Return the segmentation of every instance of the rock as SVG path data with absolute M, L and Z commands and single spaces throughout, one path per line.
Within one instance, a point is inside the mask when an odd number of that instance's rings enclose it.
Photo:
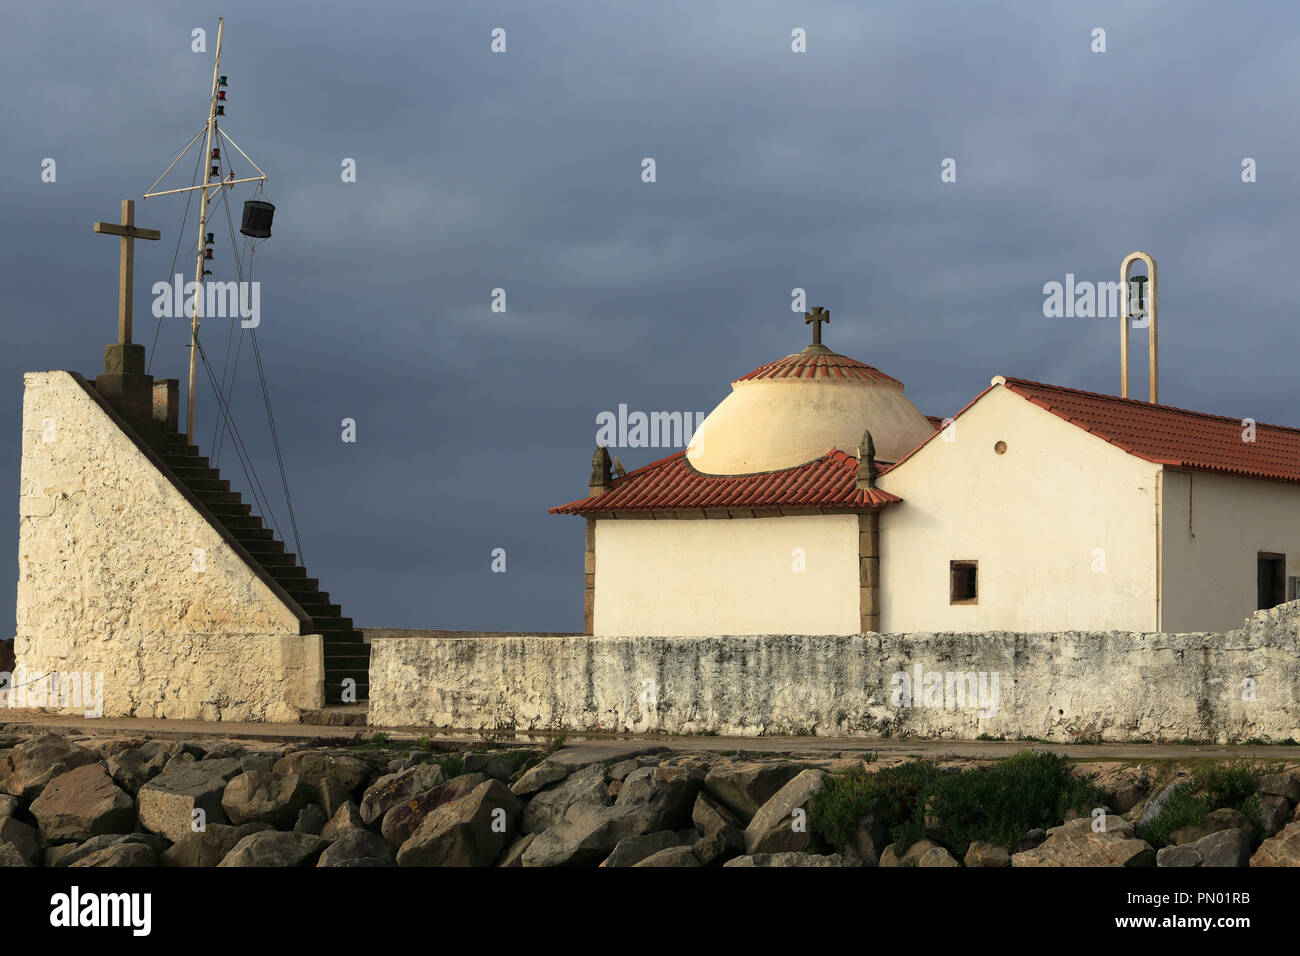
M 1168 786 L 1147 804 L 1137 822 L 1136 827 L 1140 829 L 1150 825 L 1156 818 L 1163 808 L 1166 801 L 1176 792 L 1189 784 L 1190 780 L 1178 780 Z
M 522 777 L 512 785 L 511 790 L 518 796 L 524 796 L 534 793 L 565 779 L 569 774 L 569 770 L 558 765 L 544 760 L 524 773 Z
M 1206 815 L 1200 823 L 1188 824 L 1173 831 L 1169 836 L 1169 844 L 1176 845 L 1195 843 L 1206 836 L 1223 830 L 1234 829 L 1250 829 L 1250 824 L 1244 814 L 1230 808 L 1221 808 Z
M 600 867 L 627 867 L 634 866 L 642 860 L 663 850 L 681 846 L 683 841 L 675 831 L 659 831 L 642 835 L 629 836 L 619 841 L 607 857 L 600 863 Z
M 755 813 L 745 831 L 745 849 L 747 855 L 778 852 L 806 852 L 819 848 L 808 817 L 808 806 L 815 795 L 825 787 L 825 772 L 818 769 L 807 769 L 792 778 Z
M 705 851 L 709 856 L 708 860 L 701 858 L 706 865 L 732 850 L 739 853 L 744 851 L 745 841 L 744 830 L 733 813 L 706 792 L 699 792 L 696 797 L 691 818 L 695 828 L 703 835 L 700 842 L 708 845 Z M 719 839 L 722 853 L 717 852 Z
M 1025 833 L 1014 852 L 1023 852 L 1036 847 L 1046 840 L 1047 836 L 1047 830 L 1040 828 L 1033 828 Z
M 1291 812 L 1289 803 L 1286 797 L 1268 793 L 1257 794 L 1265 836 L 1271 837 L 1279 832 L 1290 821 Z
M 295 774 L 313 793 L 309 799 L 319 805 L 331 817 L 347 799 L 357 797 L 372 775 L 371 767 L 365 761 L 350 755 L 308 750 L 292 753 L 276 761 L 273 767 L 274 773 Z
M 1250 867 L 1293 867 L 1300 866 L 1300 823 L 1293 822 L 1289 824 L 1277 834 L 1264 840 L 1250 860 Z
M 1156 864 L 1157 868 L 1179 868 L 1198 867 L 1202 865 L 1202 858 L 1193 844 L 1188 843 L 1184 844 L 1167 846 L 1157 851 Z
M 1262 776 L 1259 780 L 1257 789 L 1260 794 L 1269 794 L 1283 797 L 1293 804 L 1300 802 L 1300 783 L 1292 773 L 1276 773 Z
M 515 772 L 515 763 L 506 755 L 499 752 L 481 752 L 466 754 L 464 758 L 464 772 L 479 772 L 490 778 L 497 779 L 508 783 Z
M 356 803 L 352 801 L 346 801 L 335 814 L 321 830 L 320 835 L 329 841 L 333 841 L 355 830 L 365 829 L 365 824 L 360 815 L 359 809 Z
M 512 839 L 519 810 L 519 801 L 506 785 L 498 780 L 493 779 L 482 783 L 468 794 L 434 809 L 425 817 L 416 831 L 399 849 L 397 858 L 398 866 L 492 866 Z
M 222 808 L 230 822 L 236 825 L 253 822 L 265 822 L 278 829 L 291 828 L 299 813 L 309 803 L 310 791 L 295 774 L 280 774 L 264 771 L 246 771 L 230 779 L 225 788 L 221 802 Z
M 701 864 L 691 846 L 678 846 L 661 850 L 632 865 L 638 867 L 690 867 L 699 868 Z
M 705 774 L 699 770 L 669 766 L 656 766 L 638 769 L 627 776 L 615 802 L 615 805 L 641 807 L 654 814 L 653 828 L 658 829 L 677 829 L 691 824 L 694 805 L 703 785 Z
M 578 802 L 601 806 L 609 805 L 605 767 L 599 763 L 594 763 L 578 770 L 554 786 L 536 793 L 525 807 L 520 823 L 521 831 L 527 833 L 539 832 L 557 824 L 563 820 L 569 808 Z
M 64 844 L 52 846 L 46 846 L 43 855 L 43 865 L 48 868 L 67 865 L 61 862 L 76 853 L 79 848 L 76 844 Z
M 396 866 L 394 850 L 383 838 L 367 830 L 362 829 L 349 832 L 327 847 L 320 856 L 317 867 L 355 866 L 359 860 L 373 860 L 375 865 L 384 866 Z
M 693 844 L 692 849 L 703 866 L 710 866 L 727 860 L 741 854 L 744 846 L 738 848 L 729 842 L 722 831 L 717 831 L 711 835 L 702 837 Z
M 394 806 L 435 788 L 446 782 L 446 775 L 440 766 L 433 764 L 421 764 L 404 771 L 380 777 L 365 791 L 360 804 L 360 815 L 365 824 L 370 825 L 381 821 L 384 815 Z
M 607 857 L 623 838 L 649 833 L 652 815 L 641 808 L 630 806 L 595 806 L 584 802 L 572 805 L 561 823 L 540 833 L 523 854 L 523 866 L 569 866 L 592 865 Z
M 842 867 L 855 865 L 838 854 L 825 855 L 791 852 L 778 852 L 780 853 L 748 855 L 738 857 L 724 864 L 725 867 Z
M 152 849 L 143 843 L 133 842 L 118 842 L 83 857 L 68 865 L 75 868 L 80 867 L 152 867 L 156 865 L 156 858 Z
M 103 762 L 84 765 L 54 777 L 32 803 L 30 809 L 38 821 L 44 838 L 50 843 L 79 842 L 100 834 L 129 832 L 135 827 L 136 815 L 135 801 L 114 783 Z
M 920 868 L 937 867 L 960 867 L 961 865 L 951 854 L 947 849 L 941 846 L 934 846 L 922 854 L 916 861 L 916 866 Z
M 164 773 L 170 772 L 198 762 L 198 758 L 191 753 L 182 751 L 169 758 L 166 762 L 163 769 Z
M 0 816 L 0 847 L 9 847 L 23 858 L 28 866 L 37 866 L 41 859 L 41 843 L 35 828 L 9 815 Z
M 33 865 L 13 844 L 5 843 L 0 843 L 0 868 L 9 868 L 32 867 Z
M 857 819 L 854 831 L 849 834 L 845 847 L 846 855 L 854 857 L 864 866 L 877 866 L 882 852 L 889 843 L 888 832 L 883 820 L 873 813 L 868 813 Z
M 241 759 L 247 751 L 247 745 L 230 741 L 216 743 L 205 749 L 203 753 L 197 755 L 201 760 L 222 759 L 232 758 Z M 187 742 L 183 746 L 187 749 L 197 745 Z
M 703 788 L 713 797 L 733 812 L 742 823 L 748 824 L 762 805 L 766 803 L 783 787 L 804 770 L 799 764 L 783 761 L 763 761 L 759 762 L 740 762 L 715 766 L 708 771 Z
M 903 867 L 907 868 L 916 867 L 923 856 L 933 850 L 942 848 L 928 839 L 921 839 L 914 843 L 899 857 L 897 850 L 897 844 L 890 844 L 881 854 L 879 866 L 883 868 Z
M 52 862 L 47 861 L 47 866 L 65 867 L 70 866 L 87 857 L 114 846 L 125 843 L 137 843 L 148 847 L 155 858 L 161 855 L 169 846 L 168 841 L 154 834 L 142 833 L 105 834 L 92 837 L 79 845 L 71 844 L 65 845 L 64 851 L 56 856 Z
M 1250 833 L 1247 829 L 1232 828 L 1215 832 L 1203 838 L 1192 845 L 1202 858 L 1201 866 L 1213 868 L 1242 868 L 1248 866 L 1251 856 L 1252 841 Z
M 151 739 L 140 745 L 140 751 L 146 760 L 151 760 L 161 756 L 164 762 L 182 751 L 178 741 L 163 739 Z
M 284 750 L 277 748 L 263 751 L 257 751 L 241 754 L 239 758 L 241 769 L 245 772 L 254 770 L 270 772 L 274 772 L 274 764 L 284 756 Z
M 971 842 L 963 859 L 964 865 L 968 867 L 1011 867 L 1011 853 L 1006 847 L 999 846 L 986 841 L 977 840 Z
M 98 757 L 93 751 L 69 743 L 62 737 L 51 734 L 40 734 L 16 746 L 0 756 L 0 791 L 31 801 L 39 796 L 47 784 L 55 777 L 81 766 L 98 762 Z
M 307 833 L 314 835 L 320 835 L 323 829 L 329 822 L 322 809 L 315 804 L 308 804 L 299 813 L 293 828 L 294 832 Z
M 134 748 L 120 751 L 106 759 L 106 767 L 115 784 L 129 794 L 136 795 L 141 787 L 163 772 L 168 758 L 162 754 L 158 754 L 151 758 L 147 757 L 142 749 Z
M 1092 817 L 1081 817 L 1049 831 L 1047 839 L 1038 847 L 1012 855 L 1012 865 L 1018 867 L 1127 866 L 1131 867 L 1152 866 L 1156 861 L 1156 852 L 1146 841 L 1135 838 L 1133 825 L 1121 817 L 1108 814 L 1105 818 L 1105 830 L 1094 833 Z
M 522 860 L 523 854 L 535 839 L 537 834 L 526 834 L 509 846 L 498 863 L 498 867 L 522 867 Z
M 488 779 L 482 774 L 463 774 L 428 792 L 396 805 L 384 816 L 381 828 L 382 835 L 393 847 L 400 847 L 413 835 L 429 812 L 438 807 L 464 796 Z
M 139 823 L 145 828 L 176 842 L 193 828 L 194 811 L 203 810 L 206 824 L 229 822 L 220 804 L 227 781 L 242 772 L 238 760 L 229 759 L 191 763 L 160 775 L 141 787 L 138 797 Z
M 258 867 L 301 867 L 314 866 L 321 853 L 329 844 L 322 838 L 308 834 L 267 830 L 243 837 L 219 863 L 219 867 L 253 866 Z
M 642 756 L 620 761 L 609 768 L 609 778 L 613 781 L 621 781 L 634 771 L 649 766 L 657 766 L 660 761 L 658 757 L 649 755 Z
M 257 832 L 267 832 L 270 826 L 261 822 L 237 827 L 225 824 L 209 824 L 204 831 L 186 833 L 171 847 L 160 855 L 160 863 L 165 866 L 200 867 L 216 867 L 243 838 Z

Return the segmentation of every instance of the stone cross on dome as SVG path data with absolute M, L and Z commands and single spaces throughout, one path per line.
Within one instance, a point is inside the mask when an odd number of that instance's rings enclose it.
M 804 313 L 805 324 L 813 324 L 813 345 L 821 345 L 821 322 L 830 323 L 830 315 L 828 311 L 822 307 L 814 307 L 811 313 Z

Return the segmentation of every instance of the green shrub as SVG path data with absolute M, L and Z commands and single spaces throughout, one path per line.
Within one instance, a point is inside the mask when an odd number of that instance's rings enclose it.
M 906 763 L 869 773 L 864 765 L 831 774 L 826 781 L 826 787 L 816 795 L 810 808 L 814 829 L 830 844 L 842 849 L 855 829 L 858 817 L 875 811 L 891 831 L 915 815 L 920 795 L 927 792 L 938 772 L 933 761 L 914 759 Z
M 1169 795 L 1159 813 L 1151 823 L 1136 830 L 1136 836 L 1147 841 L 1153 847 L 1158 849 L 1168 845 L 1169 837 L 1172 832 L 1186 825 L 1199 822 L 1215 808 L 1213 802 L 1203 794 L 1198 794 L 1194 785 L 1189 783 Z
M 1201 764 L 1188 776 L 1186 785 L 1171 794 L 1154 820 L 1138 830 L 1137 835 L 1158 849 L 1167 845 L 1170 835 L 1176 830 L 1188 824 L 1199 824 L 1206 815 L 1216 809 L 1229 808 L 1242 812 L 1250 822 L 1257 840 L 1263 837 L 1262 812 L 1256 792 L 1260 776 L 1281 771 L 1283 764 L 1243 758 L 1224 762 L 1213 761 Z

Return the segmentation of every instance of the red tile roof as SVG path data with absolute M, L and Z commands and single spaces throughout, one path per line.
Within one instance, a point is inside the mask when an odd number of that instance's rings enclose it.
M 806 350 L 764 365 L 734 381 L 786 379 L 807 380 L 835 380 L 886 385 L 902 389 L 903 383 L 860 361 L 832 352 L 810 352 Z
M 549 509 L 551 513 L 584 515 L 617 511 L 732 509 L 787 507 L 825 507 L 837 509 L 879 508 L 902 499 L 880 489 L 855 489 L 857 459 L 833 448 L 823 457 L 791 469 L 743 476 L 728 477 L 704 475 L 694 470 L 680 451 L 613 480 L 610 492 Z
M 936 416 L 926 415 L 927 420 L 930 422 L 936 431 L 943 427 L 944 420 L 942 417 Z
M 1140 458 L 1168 466 L 1261 479 L 1300 483 L 1300 429 L 1257 423 L 1254 443 L 1242 441 L 1242 419 L 1206 414 L 1173 407 L 1008 377 L 1005 384 L 1009 389 L 1067 421 Z

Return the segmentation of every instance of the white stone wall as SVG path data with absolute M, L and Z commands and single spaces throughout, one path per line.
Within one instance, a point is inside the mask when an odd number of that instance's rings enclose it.
M 860 630 L 859 600 L 858 517 L 855 513 L 757 518 L 660 519 L 606 518 L 596 521 L 594 634 L 601 635 L 689 635 L 704 632 L 742 634 L 763 630 L 850 634 Z
M 974 738 L 984 733 L 1004 738 L 1245 741 L 1253 738 L 1300 739 L 1300 601 L 1255 615 L 1244 629 L 1223 633 L 1164 634 L 1123 632 L 880 634 L 844 636 L 598 637 L 379 638 L 372 643 L 369 722 L 373 726 L 439 728 L 779 735 L 792 734 Z M 948 675 L 983 675 L 988 696 L 973 703 L 946 696 Z M 922 691 L 909 702 L 900 698 L 899 672 L 912 678 L 920 667 Z M 923 693 L 928 675 L 938 675 L 942 689 L 938 700 Z
M 53 371 L 26 374 L 23 413 L 16 656 L 28 682 L 43 674 L 103 673 L 103 716 L 288 721 L 323 704 L 323 655 L 320 635 L 300 635 L 299 617 L 231 547 L 228 541 L 154 465 L 69 372 Z M 83 712 L 80 706 L 54 709 Z

